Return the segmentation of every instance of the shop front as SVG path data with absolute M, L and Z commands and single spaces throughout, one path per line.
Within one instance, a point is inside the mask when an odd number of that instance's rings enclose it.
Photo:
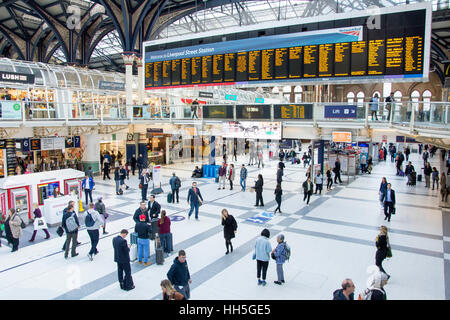
M 163 129 L 155 128 L 147 128 L 147 155 L 149 164 L 162 165 L 168 163 L 168 158 L 166 154 L 168 151 L 167 149 L 169 145 L 170 137 L 173 135 L 163 133 Z

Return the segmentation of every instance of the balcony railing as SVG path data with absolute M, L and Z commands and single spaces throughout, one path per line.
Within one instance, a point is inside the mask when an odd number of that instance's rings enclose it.
M 121 121 L 128 123 L 146 121 L 162 122 L 185 121 L 242 121 L 246 120 L 265 121 L 288 121 L 320 123 L 324 122 L 362 124 L 366 126 L 387 126 L 394 125 L 409 126 L 411 130 L 415 128 L 440 128 L 449 129 L 448 125 L 450 118 L 450 102 L 417 102 L 413 101 L 388 103 L 380 102 L 376 104 L 365 102 L 351 104 L 339 102 L 327 103 L 316 103 L 290 104 L 295 105 L 312 107 L 312 112 L 299 112 L 297 116 L 288 116 L 276 108 L 281 108 L 281 105 L 271 105 L 257 104 L 244 106 L 265 109 L 263 117 L 247 119 L 239 116 L 237 112 L 238 105 L 199 105 L 195 113 L 190 106 L 155 106 L 151 105 L 135 106 L 130 106 L 115 104 L 109 104 L 38 102 L 31 102 L 4 100 L 0 102 L 1 106 L 0 122 L 17 122 L 30 123 L 42 121 L 92 121 L 96 122 Z M 356 114 L 347 114 L 340 117 L 332 117 L 324 111 L 328 108 L 338 106 L 356 108 Z M 210 111 L 208 117 L 204 117 L 205 108 L 211 108 L 212 106 L 222 110 L 227 109 L 226 116 L 214 116 Z M 290 106 L 288 103 L 282 106 Z

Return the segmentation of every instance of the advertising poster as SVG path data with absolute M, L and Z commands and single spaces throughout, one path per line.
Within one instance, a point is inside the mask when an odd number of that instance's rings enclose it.
M 0 112 L 1 118 L 6 119 L 21 119 L 22 117 L 21 106 L 19 102 L 13 101 L 1 101 L 0 104 Z
M 154 166 L 153 167 L 153 171 L 152 175 L 155 188 L 159 187 L 159 186 L 161 182 L 161 165 L 156 165 Z
M 237 121 L 233 122 L 223 123 L 223 137 L 230 138 L 239 138 L 260 139 L 264 139 L 281 140 L 281 122 L 255 122 Z

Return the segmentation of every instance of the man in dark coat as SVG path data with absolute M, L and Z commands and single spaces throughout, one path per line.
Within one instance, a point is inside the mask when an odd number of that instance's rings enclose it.
M 334 174 L 335 173 L 334 181 L 335 185 L 337 183 L 337 179 L 339 179 L 339 183 L 343 184 L 342 183 L 342 181 L 340 175 L 341 170 L 341 166 L 339 158 L 337 158 L 335 162 L 335 166 L 333 170 Z
M 384 199 L 384 209 L 385 219 L 383 220 L 387 220 L 389 222 L 390 222 L 391 216 L 394 210 L 395 202 L 395 192 L 392 188 L 391 190 L 391 185 L 389 182 L 387 185 L 387 190 L 383 197 Z
M 351 279 L 345 279 L 342 283 L 342 289 L 335 290 L 333 294 L 333 300 L 354 300 L 354 293 L 355 287 Z
M 144 201 L 143 200 L 140 204 L 140 208 L 138 208 L 135 212 L 133 216 L 133 219 L 135 222 L 136 223 L 140 222 L 140 220 L 139 216 L 143 214 L 146 216 L 146 220 L 145 221 L 146 223 L 150 222 L 150 220 L 148 214 L 148 210 Z
M 130 163 L 132 171 L 132 175 L 135 175 L 135 171 L 137 163 L 137 161 L 135 155 L 133 154 L 131 158 Z
M 186 254 L 184 250 L 180 250 L 177 257 L 174 259 L 173 264 L 167 274 L 167 277 L 171 282 L 174 288 L 179 292 L 184 295 L 187 301 L 190 297 L 190 289 L 189 285 L 192 281 L 186 260 Z
M 139 154 L 139 156 L 137 160 L 138 174 L 140 176 L 142 172 L 142 171 L 144 168 L 144 159 L 142 155 L 143 154 Z
M 129 255 L 130 249 L 130 245 L 127 244 L 126 237 L 128 233 L 127 229 L 122 229 L 119 236 L 118 236 L 113 239 L 114 255 L 114 260 L 117 264 L 118 270 L 118 279 L 120 284 L 120 288 L 127 291 L 132 290 L 135 288 L 131 274 L 130 256 Z M 125 277 L 123 276 L 125 272 Z
M 140 174 L 140 183 L 142 186 L 141 192 L 142 196 L 142 201 L 146 201 L 147 199 L 147 197 L 148 185 L 151 179 L 151 175 L 148 173 L 147 169 L 144 169 L 140 172 L 143 174 Z
M 307 200 L 306 203 L 308 207 L 309 205 L 310 197 L 311 197 L 314 187 L 310 177 L 308 176 L 307 180 L 302 184 L 304 191 L 304 197 L 303 201 Z
M 279 167 L 277 171 L 277 183 L 280 184 L 281 184 L 282 180 L 283 172 L 282 168 Z
M 160 204 L 155 200 L 155 195 L 150 195 L 150 200 L 148 203 L 148 208 L 150 219 L 158 218 L 161 208 Z

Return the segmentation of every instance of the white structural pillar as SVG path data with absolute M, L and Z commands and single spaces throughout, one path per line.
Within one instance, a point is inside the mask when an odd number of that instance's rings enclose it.
M 91 134 L 86 134 L 81 136 L 81 146 L 83 150 L 82 158 L 83 170 L 87 170 L 90 165 L 93 172 L 101 172 L 100 155 L 100 136 L 96 133 Z
M 132 84 L 133 84 L 132 69 L 133 63 L 135 59 L 135 53 L 133 52 L 123 52 L 122 55 L 126 69 L 125 85 L 126 93 L 126 115 L 128 119 L 132 118 L 133 112 L 132 105 L 133 107 Z
M 143 75 L 144 71 L 143 66 L 143 58 L 141 57 L 136 57 L 136 61 L 138 70 L 138 104 L 139 106 L 143 105 L 144 99 L 144 79 Z

